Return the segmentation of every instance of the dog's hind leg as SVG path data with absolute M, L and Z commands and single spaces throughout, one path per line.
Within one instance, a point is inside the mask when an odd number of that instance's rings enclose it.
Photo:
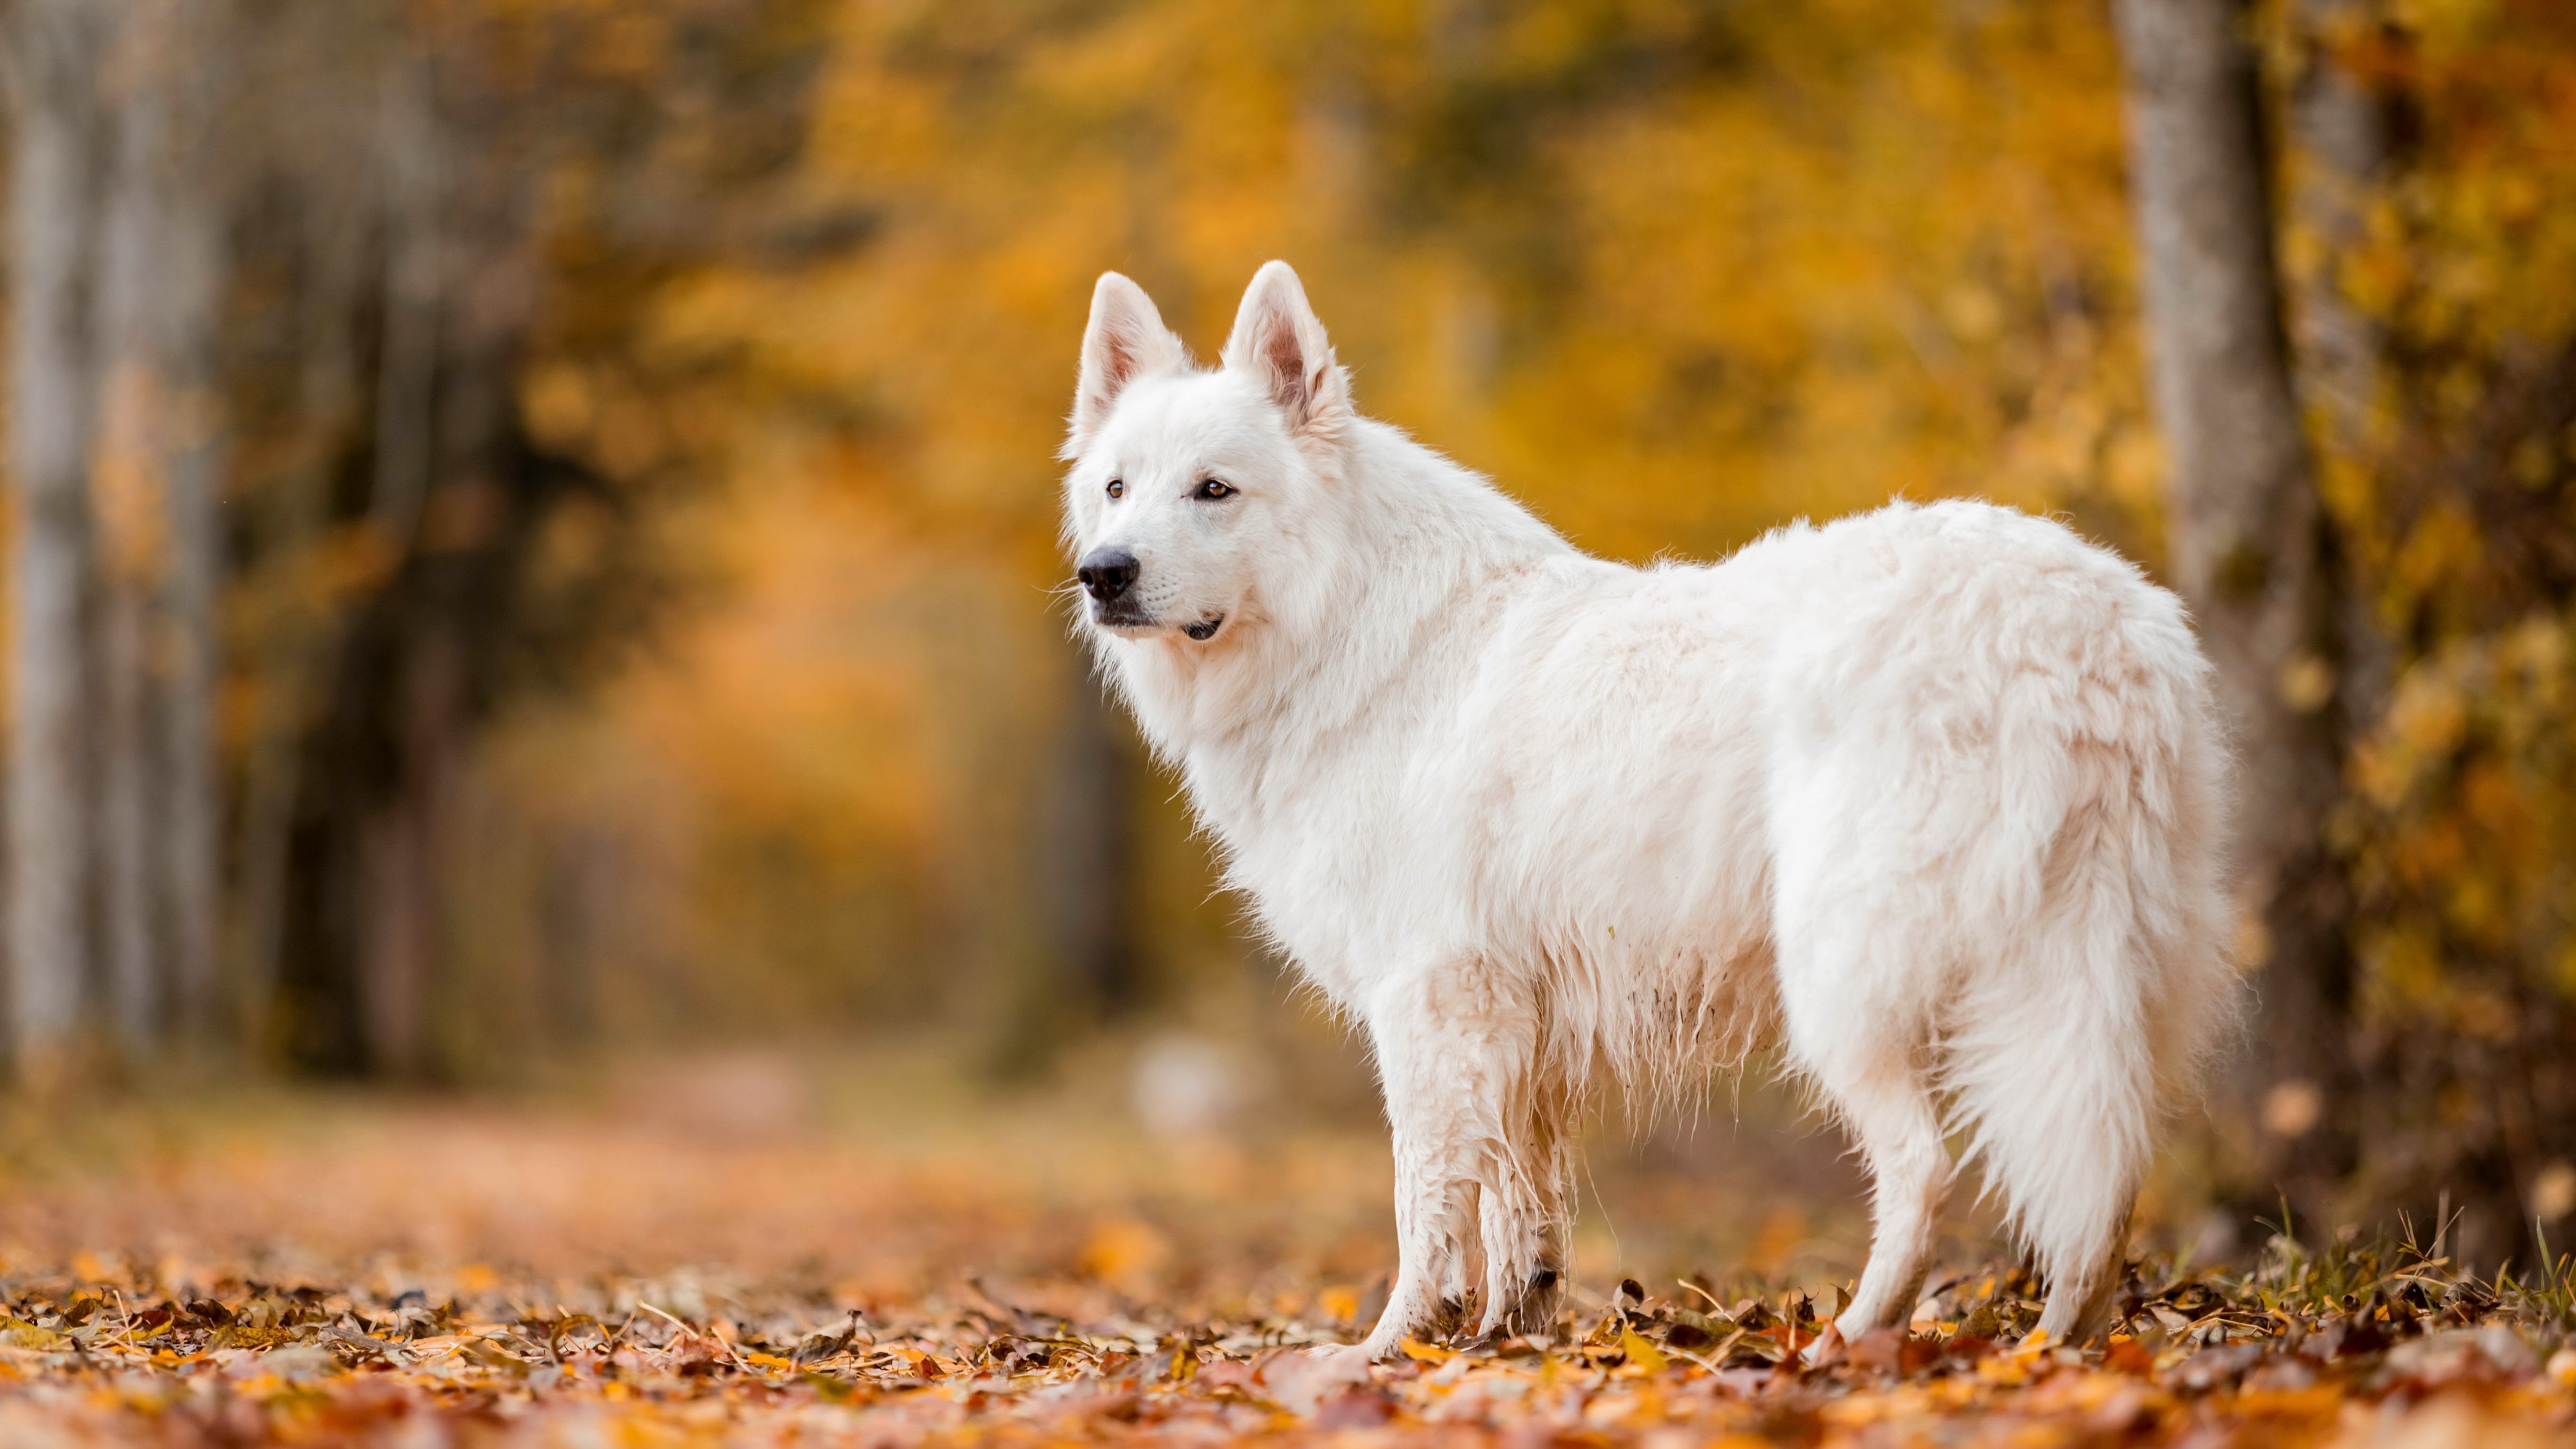
M 1931 1094 L 1909 1061 L 1882 1070 L 1826 1083 L 1826 1090 L 1857 1143 L 1873 1177 L 1873 1235 L 1867 1263 L 1853 1300 L 1836 1320 L 1847 1339 L 1868 1330 L 1907 1325 L 1928 1273 L 1940 1211 L 1946 1200 L 1953 1170 Z
M 2114 1322 L 2116 1296 L 2124 1275 L 2129 1214 L 2124 1210 L 2107 1236 L 2108 1249 L 2098 1249 L 2090 1262 L 2081 1264 L 2077 1272 L 2052 1280 L 2037 1330 L 2051 1343 L 2084 1343 L 2098 1341 L 2117 1326 Z
M 1788 1051 L 1851 1134 L 1872 1175 L 1874 1231 L 1867 1264 L 1853 1300 L 1837 1318 L 1844 1337 L 1908 1323 L 1930 1266 L 1938 1220 L 1954 1174 L 1927 1065 L 1930 1022 L 1915 955 L 1924 937 L 1875 911 L 1857 892 L 1837 889 L 1829 871 L 1788 872 L 1783 904 L 1790 906 L 1779 948 L 1781 1000 Z

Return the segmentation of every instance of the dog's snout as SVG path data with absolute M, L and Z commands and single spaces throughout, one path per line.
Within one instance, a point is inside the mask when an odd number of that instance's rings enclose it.
M 1141 566 L 1133 553 L 1125 548 L 1105 547 L 1093 551 L 1082 559 L 1077 570 L 1077 578 L 1092 599 L 1105 603 L 1118 599 L 1130 588 L 1140 574 Z

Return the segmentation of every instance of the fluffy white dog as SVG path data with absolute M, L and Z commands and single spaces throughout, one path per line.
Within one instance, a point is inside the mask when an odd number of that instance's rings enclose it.
M 1566 1273 L 1573 1121 L 1600 1070 L 1644 1097 L 1671 1097 L 1774 1040 L 1850 1131 L 1874 1176 L 1875 1240 L 1844 1333 L 1909 1321 L 1953 1169 L 1944 1133 L 1962 1131 L 2051 1285 L 2041 1329 L 2058 1340 L 2099 1334 L 2118 1280 L 2129 1210 L 2165 1108 L 2185 1092 L 2231 998 L 2222 843 L 2228 761 L 2202 655 L 2176 598 L 2056 523 L 1973 502 L 1907 506 L 1773 533 L 1716 565 L 1634 568 L 1586 556 L 1483 479 L 1353 409 L 1346 379 L 1293 271 L 1274 261 L 1254 277 L 1217 370 L 1198 370 L 1136 284 L 1105 274 L 1094 297 L 1069 431 L 1064 519 L 1098 656 L 1156 750 L 1179 768 L 1228 873 L 1283 951 L 1369 1035 L 1393 1131 L 1400 1272 L 1366 1349 L 1377 1356 L 1475 1300 L 1488 1333 L 1551 1322 Z

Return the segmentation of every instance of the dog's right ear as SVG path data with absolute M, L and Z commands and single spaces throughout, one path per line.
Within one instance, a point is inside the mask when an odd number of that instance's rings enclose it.
M 1069 436 L 1060 456 L 1074 458 L 1107 418 L 1119 394 L 1137 377 L 1180 370 L 1187 365 L 1187 352 L 1179 338 L 1165 326 L 1154 303 L 1135 282 L 1116 272 L 1105 272 L 1098 280 L 1082 349 L 1077 393 L 1069 423 Z

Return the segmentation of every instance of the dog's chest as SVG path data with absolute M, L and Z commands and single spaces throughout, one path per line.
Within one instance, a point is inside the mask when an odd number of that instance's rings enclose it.
M 1424 780 L 1418 754 L 1379 742 L 1361 750 L 1287 751 L 1266 758 L 1192 757 L 1186 773 L 1194 807 L 1221 846 L 1228 884 L 1245 895 L 1267 934 L 1321 987 L 1343 1005 L 1395 955 L 1429 954 L 1436 940 L 1458 936 L 1454 922 L 1469 886 L 1452 851 L 1442 849 L 1426 826 L 1449 805 L 1436 783 Z

